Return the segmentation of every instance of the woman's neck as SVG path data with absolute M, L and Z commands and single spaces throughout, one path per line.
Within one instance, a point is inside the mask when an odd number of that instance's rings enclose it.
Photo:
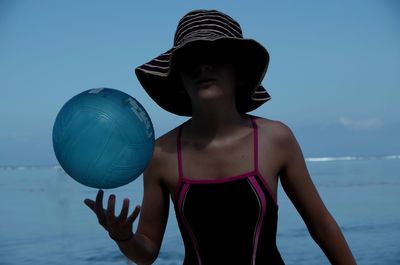
M 205 109 L 201 111 L 193 110 L 193 114 L 187 125 L 187 132 L 190 136 L 204 139 L 208 140 L 215 139 L 222 139 L 230 136 L 239 128 L 245 126 L 249 124 L 249 119 L 246 114 L 242 114 L 237 111 L 235 107 L 225 107 L 220 105 L 214 108 L 210 106 Z

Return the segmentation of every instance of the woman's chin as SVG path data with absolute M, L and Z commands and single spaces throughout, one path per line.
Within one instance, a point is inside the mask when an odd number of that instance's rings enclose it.
M 204 88 L 199 89 L 197 95 L 200 100 L 215 100 L 223 98 L 226 96 L 221 90 L 215 87 L 211 86 L 210 87 Z

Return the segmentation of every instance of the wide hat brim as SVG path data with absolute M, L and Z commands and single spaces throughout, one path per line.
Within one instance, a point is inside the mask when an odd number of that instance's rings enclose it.
M 174 59 L 181 49 L 190 49 L 191 45 L 202 43 L 212 43 L 224 46 L 235 52 L 234 63 L 240 66 L 240 70 L 244 72 L 244 85 L 237 90 L 236 101 L 236 105 L 239 112 L 244 113 L 252 111 L 272 98 L 261 84 L 267 70 L 269 62 L 269 53 L 263 46 L 253 39 L 245 39 L 222 37 L 224 38 L 210 38 L 206 39 L 202 38 L 197 39 L 193 38 L 189 41 L 173 47 L 166 52 L 145 64 L 140 66 L 135 69 L 135 73 L 140 83 L 152 99 L 161 107 L 167 111 L 182 116 L 192 116 L 192 108 L 190 99 L 184 88 L 176 70 Z

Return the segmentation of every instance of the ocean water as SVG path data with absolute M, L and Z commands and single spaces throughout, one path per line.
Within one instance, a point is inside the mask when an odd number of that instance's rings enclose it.
M 84 198 L 94 198 L 98 190 L 83 186 L 68 177 L 59 166 L 24 167 L 0 167 L 0 265 L 33 265 L 51 264 L 55 265 L 122 264 L 133 264 L 120 253 L 118 247 L 106 234 L 91 211 L 83 203 Z M 325 204 L 341 228 L 358 264 L 375 265 L 381 264 L 390 265 L 400 264 L 400 156 L 386 156 L 384 157 L 363 157 L 307 158 L 307 165 L 314 182 Z M 330 264 L 322 251 L 310 236 L 301 218 L 281 188 L 278 191 L 279 212 L 277 245 L 286 264 L 304 264 L 311 265 Z M 171 204 L 170 215 L 160 255 L 154 264 L 170 265 L 181 264 L 184 256 L 183 247 L 172 206 Z M 123 198 L 131 198 L 131 206 L 141 203 L 142 191 L 142 179 L 141 178 L 123 187 L 106 191 L 105 196 L 114 193 L 117 197 L 117 204 L 121 205 Z

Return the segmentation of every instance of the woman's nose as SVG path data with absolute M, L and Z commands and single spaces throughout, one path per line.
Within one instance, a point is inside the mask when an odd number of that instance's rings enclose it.
M 212 72 L 213 70 L 213 66 L 211 64 L 205 63 L 199 63 L 199 64 L 195 66 L 194 71 L 194 72 L 196 75 L 201 74 L 205 72 Z

